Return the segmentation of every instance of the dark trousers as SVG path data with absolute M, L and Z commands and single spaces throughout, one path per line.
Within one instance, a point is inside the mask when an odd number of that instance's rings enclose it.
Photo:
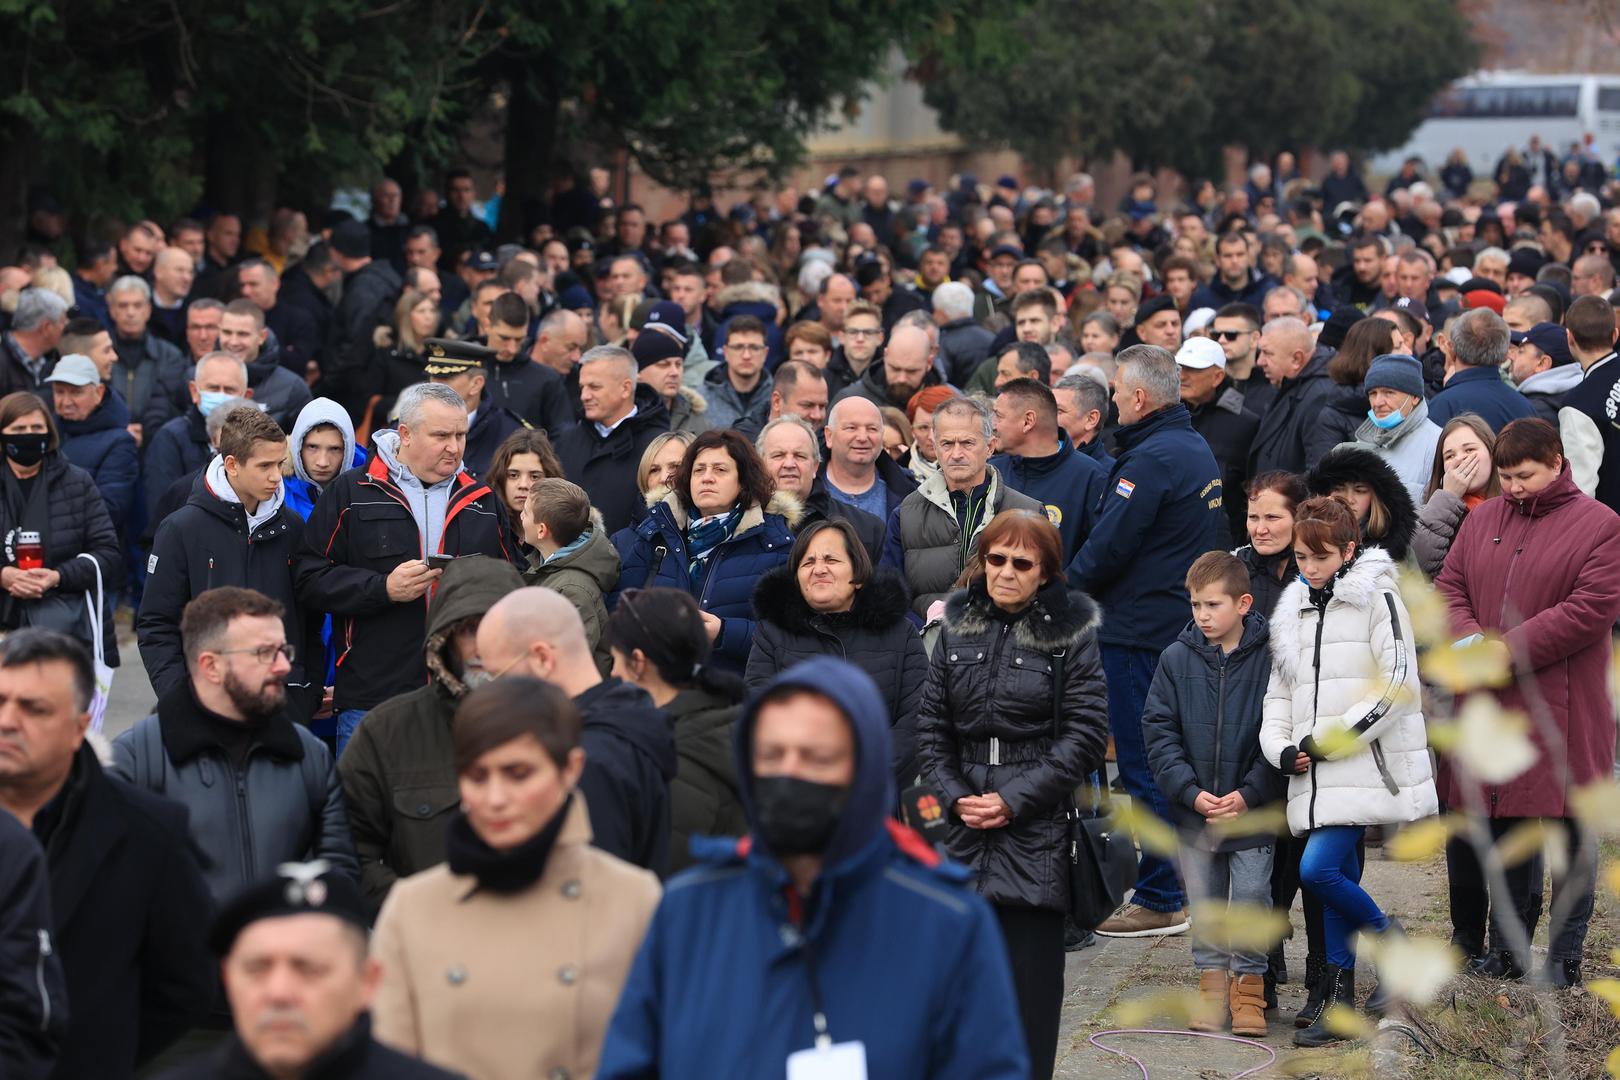
M 1054 1070 L 1064 989 L 1064 913 L 1049 910 L 993 904 L 1006 947 L 1030 1060 L 1032 1080 L 1049 1080 Z
M 1142 715 L 1159 654 L 1149 650 L 1102 644 L 1100 650 L 1106 678 L 1110 726 L 1115 742 L 1116 762 L 1121 780 L 1136 809 L 1148 809 L 1166 823 L 1170 823 L 1170 806 L 1149 767 L 1142 728 Z M 1142 852 L 1131 903 L 1158 912 L 1179 912 L 1186 907 L 1186 896 L 1174 864 L 1168 859 Z
M 1509 913 L 1518 919 L 1528 935 L 1533 937 L 1542 912 L 1544 864 L 1540 854 L 1503 870 L 1508 896 L 1493 897 L 1477 854 L 1465 836 L 1453 836 L 1446 848 L 1453 943 L 1470 956 L 1485 952 L 1487 925 L 1491 952 L 1510 948 L 1502 926 Z M 1549 929 L 1549 960 L 1580 959 L 1592 911 L 1595 882 L 1595 839 L 1569 819 L 1543 819 L 1547 825 L 1564 830 L 1569 852 L 1569 872 L 1553 882 L 1552 924 Z M 1530 818 L 1493 818 L 1487 822 L 1493 843 Z M 1515 953 L 1515 959 L 1524 970 L 1531 969 L 1531 957 Z

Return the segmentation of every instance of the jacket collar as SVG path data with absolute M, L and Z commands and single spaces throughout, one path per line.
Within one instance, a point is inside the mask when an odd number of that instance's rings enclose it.
M 1265 649 L 1269 639 L 1269 622 L 1260 611 L 1252 610 L 1244 617 L 1243 632 L 1238 645 L 1228 656 L 1228 663 L 1252 652 Z M 1221 651 L 1218 645 L 1210 643 L 1194 620 L 1190 622 L 1177 638 L 1213 667 L 1218 661 L 1217 654 Z
M 1538 394 L 1561 394 L 1580 384 L 1583 379 L 1583 374 L 1578 363 L 1566 363 L 1532 375 L 1519 384 L 1519 391 L 1525 395 Z
M 1116 442 L 1122 451 L 1132 449 L 1144 442 L 1148 437 L 1161 431 L 1179 428 L 1191 430 L 1191 415 L 1186 406 L 1179 402 L 1159 410 L 1131 424 L 1122 426 L 1115 433 Z
M 1087 594 L 1054 581 L 1041 588 L 1032 602 L 1014 621 L 1015 640 L 1024 648 L 1049 653 L 1061 649 L 1071 651 L 1077 647 L 1086 634 L 1095 632 L 1102 622 L 1102 613 L 1098 604 Z M 980 579 L 964 589 L 957 590 L 947 598 L 944 615 L 946 628 L 957 635 L 976 636 L 987 633 L 998 614 Z
M 1489 365 L 1462 367 L 1445 382 L 1445 388 L 1471 382 L 1486 382 L 1504 385 L 1500 370 Z
M 233 722 L 207 711 L 197 700 L 189 678 L 160 699 L 157 711 L 158 721 L 164 747 L 172 762 L 177 766 L 218 747 L 214 726 Z M 255 728 L 254 748 L 287 761 L 299 761 L 304 757 L 304 748 L 292 721 L 282 712 Z
M 904 580 L 898 572 L 887 568 L 876 568 L 870 580 L 855 593 L 854 603 L 850 612 L 830 615 L 817 612 L 807 604 L 792 569 L 785 565 L 771 569 L 761 577 L 755 589 L 752 603 L 756 618 L 773 623 L 792 633 L 819 633 L 837 626 L 851 626 L 878 634 L 905 618 L 909 601 Z
M 1501 496 L 1507 505 L 1517 514 L 1531 518 L 1543 517 L 1584 496 L 1573 480 L 1571 468 L 1566 458 L 1559 475 L 1545 488 L 1526 499 L 1517 500 L 1505 495 Z
M 1372 446 L 1385 449 L 1393 446 L 1409 435 L 1428 426 L 1428 409 L 1426 401 L 1420 400 L 1410 414 L 1406 415 L 1396 427 L 1389 429 L 1382 428 L 1372 422 L 1370 418 L 1364 420 L 1357 428 L 1355 434 L 1357 439 Z

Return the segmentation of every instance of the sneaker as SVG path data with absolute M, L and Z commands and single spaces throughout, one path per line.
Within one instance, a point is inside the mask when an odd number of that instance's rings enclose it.
M 1190 928 L 1190 919 L 1187 911 L 1158 912 L 1133 904 L 1127 904 L 1094 930 L 1097 935 L 1105 937 L 1138 937 L 1175 935 L 1184 933 Z

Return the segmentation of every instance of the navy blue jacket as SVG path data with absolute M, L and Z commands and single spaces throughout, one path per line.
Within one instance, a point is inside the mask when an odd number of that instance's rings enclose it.
M 1118 453 L 1091 534 L 1069 567 L 1070 585 L 1084 590 L 1102 605 L 1105 620 L 1097 638 L 1102 643 L 1161 652 L 1187 623 L 1189 602 L 1184 582 L 1187 569 L 1198 556 L 1217 547 L 1225 529 L 1221 472 L 1206 441 L 1192 427 L 1188 410 L 1180 402 L 1116 431 Z
M 1245 618 L 1241 642 L 1229 655 L 1210 643 L 1194 623 L 1189 623 L 1175 642 L 1163 652 L 1148 691 L 1142 721 L 1148 759 L 1154 778 L 1170 803 L 1172 820 L 1185 831 L 1203 834 L 1206 818 L 1193 808 L 1199 792 L 1220 796 L 1239 790 L 1251 811 L 1282 798 L 1287 781 L 1260 752 L 1259 734 L 1270 673 L 1269 629 L 1265 615 L 1253 610 Z M 1237 850 L 1270 844 L 1274 837 L 1264 834 L 1219 841 L 1218 850 Z
M 816 658 L 780 674 L 765 688 L 799 687 L 829 697 L 849 721 L 856 741 L 855 777 L 806 906 L 792 889 L 789 876 L 757 833 L 743 840 L 694 840 L 699 864 L 669 881 L 609 1025 L 596 1075 L 599 1080 L 711 1076 L 780 1077 L 788 1055 L 814 1046 L 812 994 L 806 972 L 806 941 L 813 950 L 815 976 L 832 1041 L 864 1043 L 867 1075 L 892 1080 L 1011 1080 L 1028 1076 L 1029 1065 L 1004 948 L 991 908 L 966 888 L 967 870 L 942 860 L 926 842 L 887 817 L 896 795 L 890 768 L 889 723 L 878 691 L 863 671 L 838 659 Z M 759 696 L 735 723 L 733 742 L 744 810 L 757 828 L 751 747 Z
M 1189 300 L 1189 312 L 1204 307 L 1218 309 L 1226 304 L 1238 302 L 1249 304 L 1257 308 L 1262 307 L 1265 296 L 1280 284 L 1276 278 L 1252 268 L 1249 272 L 1249 279 L 1241 289 L 1233 289 L 1218 275 L 1208 284 L 1196 290 Z
M 1513 420 L 1536 415 L 1534 407 L 1526 397 L 1505 380 L 1499 370 L 1491 366 L 1461 368 L 1447 380 L 1444 388 L 1428 402 L 1429 419 L 1441 428 L 1456 416 L 1466 412 L 1478 413 L 1496 433 Z
M 1061 440 L 1057 454 L 1038 458 L 999 454 L 989 460 L 1011 488 L 1041 503 L 1063 540 L 1063 556 L 1066 563 L 1074 557 L 1090 533 L 1109 475 L 1108 468 L 1091 456 L 1074 452 L 1066 438 Z
M 109 387 L 102 404 L 84 421 L 57 420 L 62 438 L 60 451 L 72 463 L 91 475 L 107 507 L 108 513 L 121 536 L 127 536 L 126 523 L 134 509 L 137 485 L 140 477 L 139 450 L 127 429 L 130 420 L 127 407 L 116 391 Z
M 767 571 L 786 562 L 793 543 L 790 521 L 779 511 L 788 507 L 774 497 L 769 507 L 746 510 L 732 535 L 711 555 L 696 583 L 691 580 L 685 535 L 688 512 L 677 495 L 669 494 L 636 525 L 613 536 L 620 557 L 621 569 L 618 585 L 606 606 L 615 608 L 618 595 L 628 588 L 662 586 L 688 591 L 697 599 L 701 609 L 721 619 L 724 627 L 714 644 L 714 661 L 739 676 L 745 669 L 755 632 L 752 595 L 759 578 Z
M 149 520 L 155 523 L 160 517 L 161 500 L 174 484 L 183 477 L 200 469 L 214 455 L 206 433 L 206 421 L 196 405 L 192 405 L 181 415 L 167 422 L 155 433 L 146 433 L 144 480 Z

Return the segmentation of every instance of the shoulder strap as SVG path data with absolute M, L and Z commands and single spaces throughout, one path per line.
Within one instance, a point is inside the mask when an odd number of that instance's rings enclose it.
M 155 713 L 149 715 L 138 724 L 139 775 L 133 779 L 142 788 L 161 794 L 166 788 L 167 755 L 161 739 L 160 725 Z

